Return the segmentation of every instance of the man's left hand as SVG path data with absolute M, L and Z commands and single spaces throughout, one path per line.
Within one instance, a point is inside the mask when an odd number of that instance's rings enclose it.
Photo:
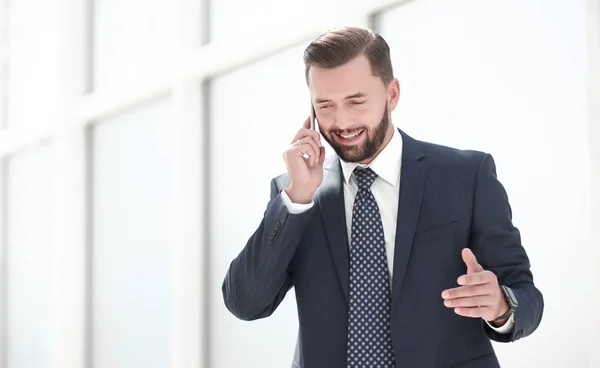
M 481 318 L 493 324 L 496 327 L 504 325 L 508 319 L 492 323 L 497 318 L 508 311 L 509 307 L 500 288 L 496 275 L 493 272 L 484 270 L 482 266 L 478 264 L 477 259 L 470 249 L 466 248 L 462 252 L 462 257 L 467 267 L 467 274 L 459 277 L 457 281 L 460 286 L 456 288 L 445 290 L 442 294 L 445 306 L 449 308 L 454 308 L 455 313 L 465 317 L 477 318 Z

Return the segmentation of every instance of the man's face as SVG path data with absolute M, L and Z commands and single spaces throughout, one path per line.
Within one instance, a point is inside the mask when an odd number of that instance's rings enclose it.
M 395 79 L 386 87 L 380 78 L 372 74 L 371 68 L 368 60 L 363 54 L 341 66 L 331 69 L 311 67 L 308 76 L 308 82 L 319 125 L 320 130 L 324 138 L 332 147 L 340 158 L 347 162 L 357 162 L 368 163 L 380 152 L 383 147 L 391 138 L 393 132 L 389 119 L 389 114 L 397 105 L 399 94 L 398 81 Z

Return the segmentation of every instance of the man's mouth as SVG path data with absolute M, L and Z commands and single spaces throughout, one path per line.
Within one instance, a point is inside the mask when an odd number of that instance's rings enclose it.
M 362 130 L 358 130 L 351 133 L 336 133 L 336 136 L 340 138 L 340 140 L 344 143 L 352 143 L 358 140 L 362 135 L 364 131 L 364 129 L 360 129 Z

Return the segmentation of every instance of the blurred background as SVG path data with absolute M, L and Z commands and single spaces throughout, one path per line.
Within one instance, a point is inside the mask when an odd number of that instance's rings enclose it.
M 0 0 L 0 368 L 177 368 L 290 367 L 299 325 L 292 291 L 271 318 L 252 322 L 237 321 L 223 305 L 221 286 L 227 268 L 261 220 L 269 195 L 270 179 L 286 170 L 281 154 L 309 113 L 309 95 L 304 81 L 303 48 L 326 29 L 343 25 L 368 26 L 381 33 L 390 45 L 395 73 L 401 84 L 401 100 L 392 122 L 414 138 L 493 154 L 512 206 L 514 219 L 532 263 L 532 272 L 547 304 L 539 331 L 515 344 L 494 344 L 503 367 L 600 367 L 600 0 L 344 0 Z

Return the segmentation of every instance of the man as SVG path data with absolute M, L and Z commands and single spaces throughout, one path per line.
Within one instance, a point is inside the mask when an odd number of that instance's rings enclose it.
M 309 129 L 310 121 L 306 120 L 283 155 L 288 171 L 271 182 L 271 197 L 262 221 L 239 255 L 232 262 L 222 286 L 226 307 L 241 320 L 254 320 L 271 315 L 291 288 L 295 288 L 299 318 L 299 335 L 293 367 L 323 368 L 340 367 L 458 367 L 480 368 L 500 367 L 490 341 L 511 342 L 531 334 L 542 321 L 543 297 L 534 285 L 528 258 L 521 244 L 519 231 L 512 224 L 511 211 L 505 190 L 496 177 L 492 156 L 474 151 L 462 151 L 415 140 L 391 124 L 391 113 L 399 103 L 399 81 L 393 77 L 389 48 L 381 36 L 362 28 L 343 28 L 326 32 L 305 49 L 306 77 L 321 134 Z M 321 137 L 330 144 L 338 156 L 326 159 Z

